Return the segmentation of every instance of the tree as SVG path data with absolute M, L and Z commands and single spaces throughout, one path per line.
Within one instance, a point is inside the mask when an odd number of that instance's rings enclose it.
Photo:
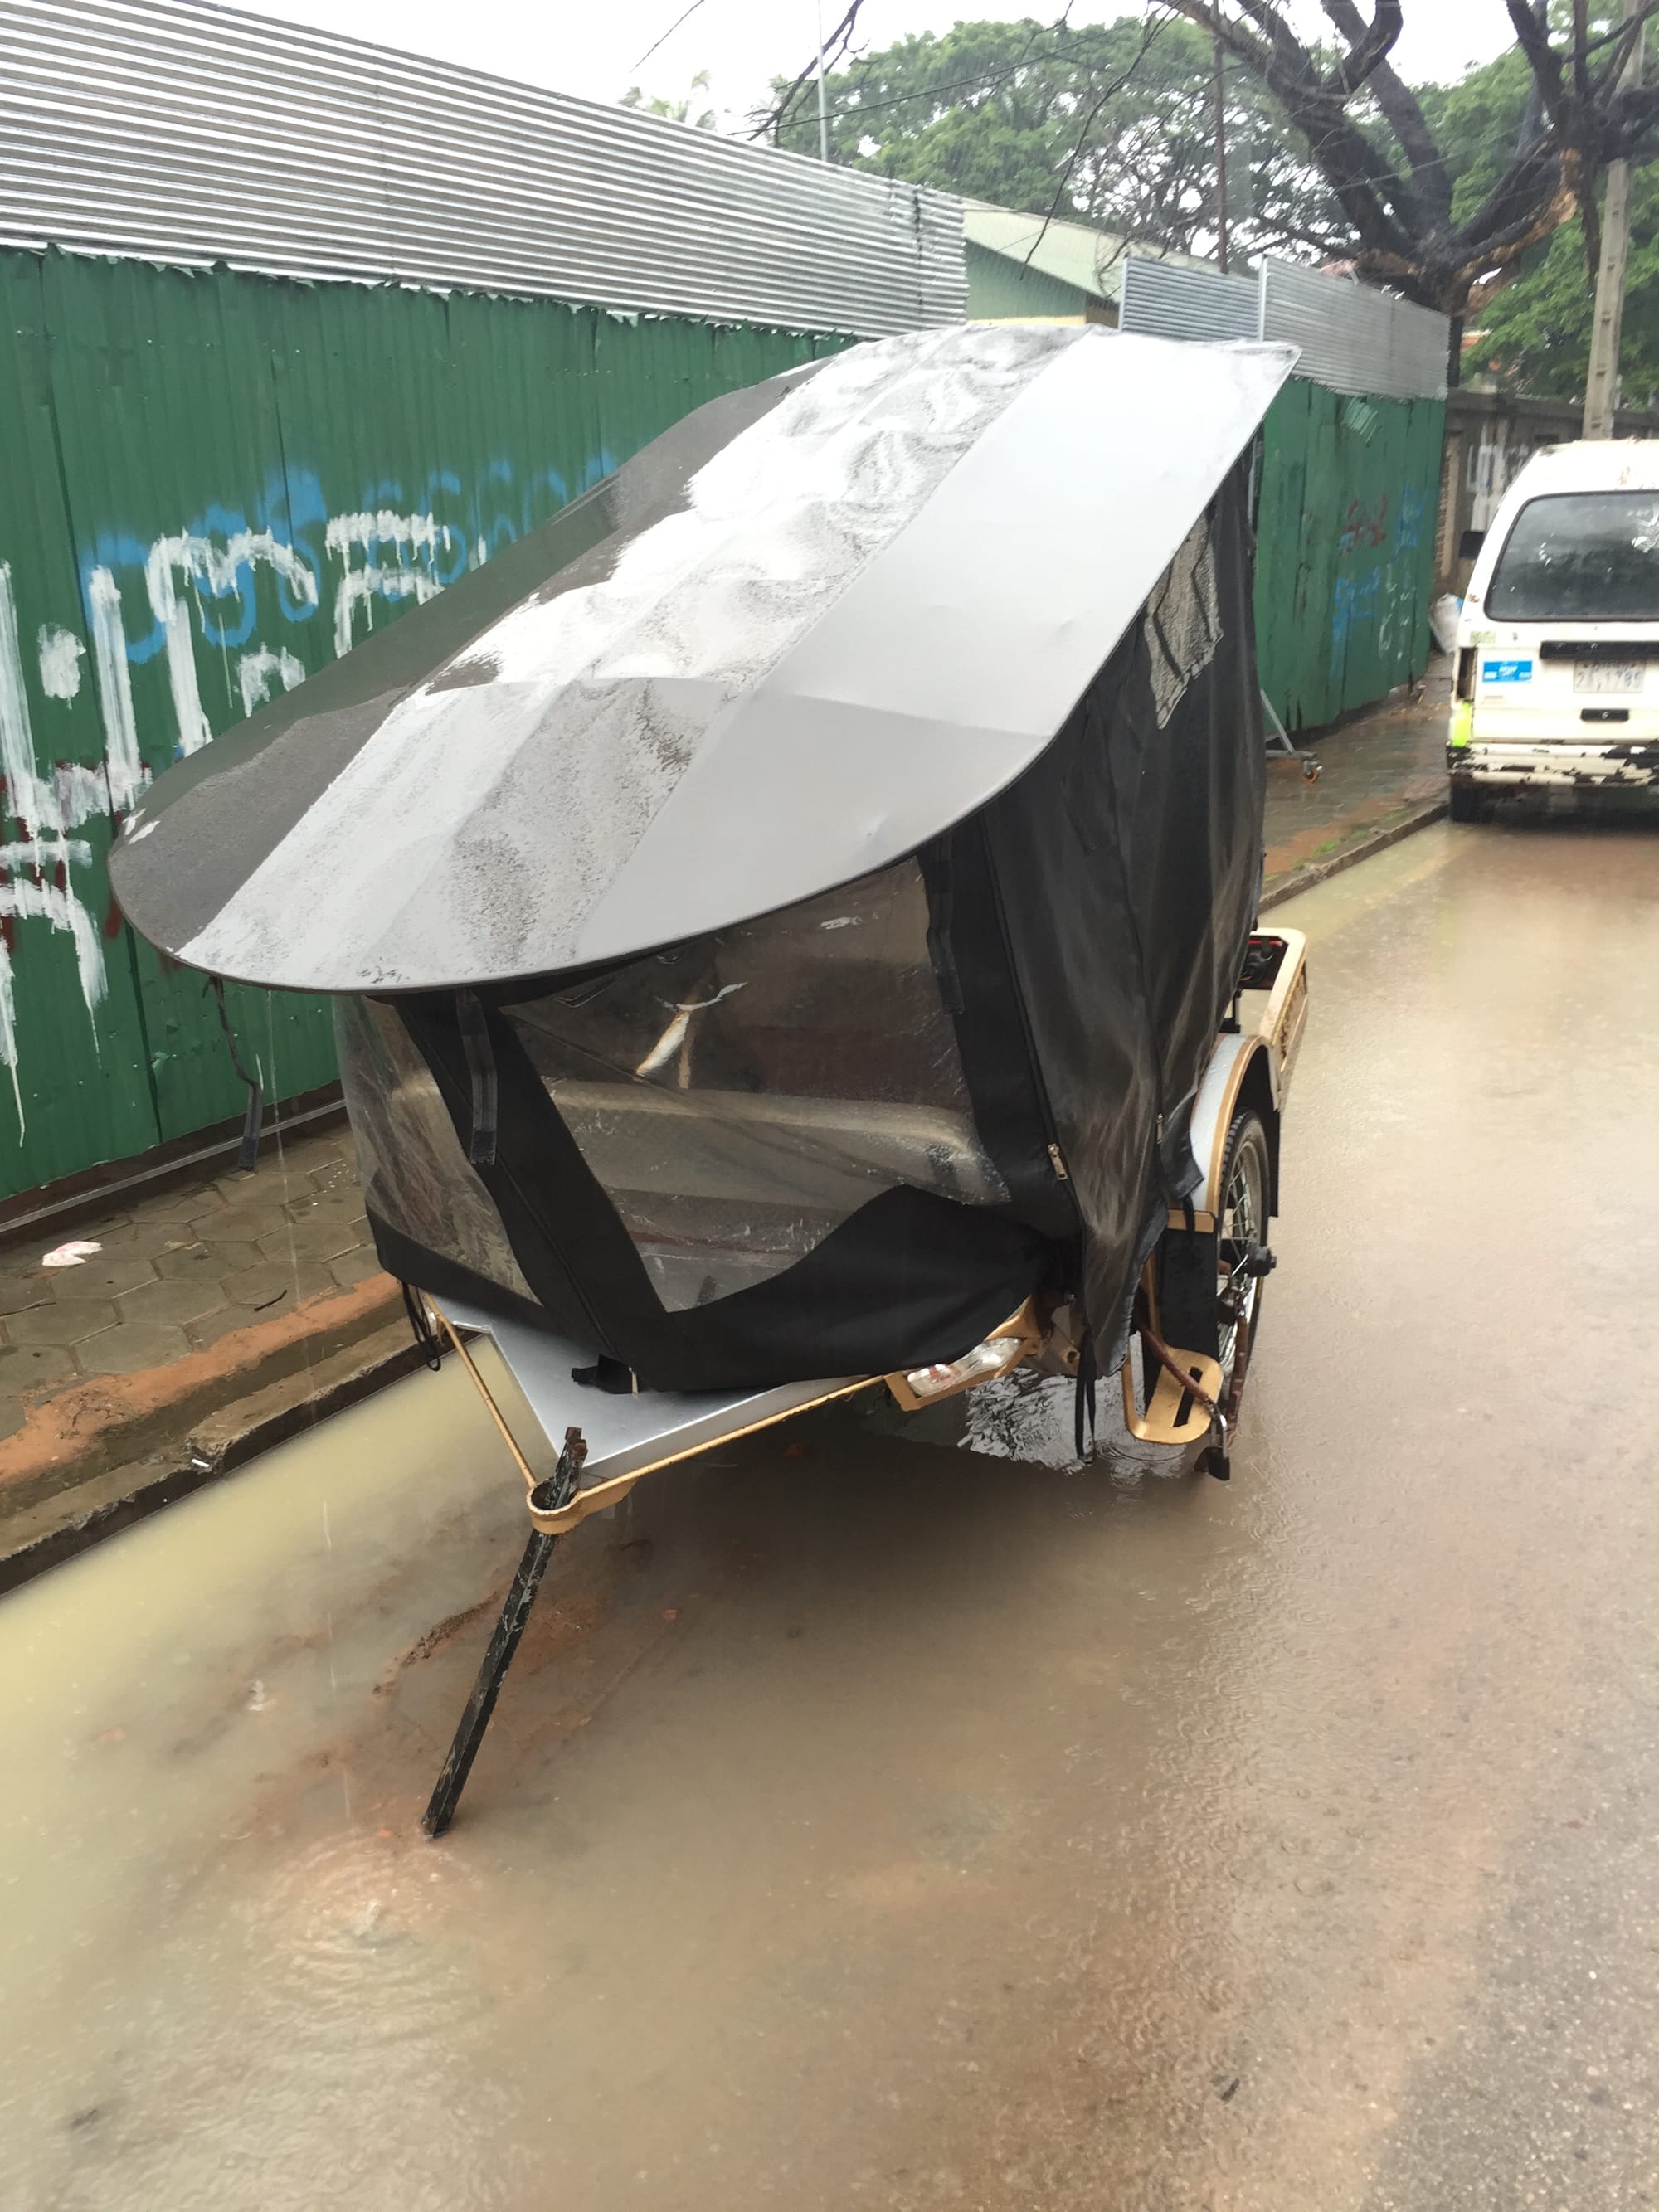
M 1163 15 L 1079 28 L 1027 21 L 964 22 L 942 36 L 923 34 L 841 63 L 827 79 L 830 159 L 1029 212 L 1076 217 L 1137 241 L 1182 251 L 1206 250 L 1214 237 L 1216 211 L 1212 45 L 1188 24 Z M 1229 198 L 1235 234 L 1245 250 L 1328 251 L 1347 239 L 1342 211 L 1261 88 L 1237 67 L 1226 78 Z M 779 87 L 763 125 L 778 143 L 806 154 L 817 151 L 816 87 L 807 76 Z
M 1595 293 L 1586 281 L 1582 225 L 1575 216 L 1529 257 L 1521 274 L 1489 301 L 1480 313 L 1480 326 L 1465 357 L 1468 369 L 1489 374 L 1507 388 L 1538 396 L 1582 401 L 1587 378 Z M 1650 167 L 1633 179 L 1630 246 L 1620 356 L 1620 378 L 1626 404 L 1647 405 L 1659 389 L 1659 173 Z
M 1546 0 L 1505 0 L 1528 84 L 1516 137 L 1479 185 L 1476 204 L 1458 210 L 1456 146 L 1443 122 L 1437 134 L 1424 100 L 1399 78 L 1389 58 L 1401 31 L 1403 0 L 1370 0 L 1369 17 L 1353 0 L 1320 0 L 1341 43 L 1328 55 L 1305 42 L 1290 26 L 1287 0 L 1164 0 L 1168 7 L 1218 40 L 1271 96 L 1340 204 L 1352 238 L 1356 270 L 1461 320 L 1515 275 L 1527 253 L 1577 213 L 1592 261 L 1600 248 L 1595 189 L 1608 161 L 1622 157 L 1642 164 L 1659 155 L 1659 88 L 1620 82 L 1640 24 L 1659 9 L 1659 0 L 1645 0 L 1629 23 L 1614 21 L 1591 0 L 1564 0 L 1552 19 Z
M 705 131 L 716 131 L 720 120 L 716 111 L 709 106 L 693 113 L 699 95 L 707 95 L 710 88 L 710 72 L 702 70 L 691 79 L 689 94 L 676 102 L 658 95 L 646 100 L 640 86 L 635 85 L 622 95 L 620 104 L 641 110 L 644 112 L 686 124 Z
M 1489 374 L 1505 387 L 1544 397 L 1582 400 L 1586 378 L 1595 295 L 1582 219 L 1575 210 L 1553 234 L 1519 256 L 1503 286 L 1490 289 L 1478 310 L 1478 325 L 1464 356 L 1468 371 Z M 1453 179 L 1453 220 L 1466 222 L 1490 192 L 1528 127 L 1533 76 L 1517 47 L 1468 74 L 1456 85 L 1421 87 L 1416 94 L 1437 142 L 1446 147 Z M 1638 172 L 1634 188 L 1622 359 L 1624 386 L 1638 403 L 1659 388 L 1659 171 Z

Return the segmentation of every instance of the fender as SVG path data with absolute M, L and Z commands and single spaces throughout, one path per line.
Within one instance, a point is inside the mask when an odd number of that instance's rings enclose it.
M 1220 1181 L 1226 1137 L 1234 1115 L 1242 1106 L 1252 1106 L 1261 1114 L 1267 1132 L 1272 1169 L 1271 1211 L 1278 1213 L 1280 1124 L 1307 1017 L 1309 997 L 1305 935 L 1296 930 L 1284 930 L 1255 934 L 1250 944 L 1275 957 L 1274 972 L 1255 1026 L 1218 1036 L 1189 1119 L 1189 1143 L 1202 1179 L 1192 1194 L 1195 1229 L 1212 1234 L 1221 1200 Z M 1186 1230 L 1185 1212 L 1174 1208 L 1168 1218 L 1171 1230 Z
M 1172 1208 L 1150 1266 L 1148 1285 L 1164 1334 L 1174 1344 L 1211 1360 L 1218 1357 L 1218 1217 L 1221 1209 L 1224 1153 L 1231 1121 L 1241 1107 L 1252 1107 L 1261 1115 L 1269 1144 L 1270 1212 L 1279 1212 L 1280 1122 L 1309 1008 L 1305 938 L 1289 930 L 1252 936 L 1245 975 L 1261 975 L 1261 987 L 1241 992 L 1261 1008 L 1254 1025 L 1223 1032 L 1217 1039 L 1189 1116 L 1189 1144 L 1201 1177 L 1192 1194 L 1191 1223 L 1183 1207 Z

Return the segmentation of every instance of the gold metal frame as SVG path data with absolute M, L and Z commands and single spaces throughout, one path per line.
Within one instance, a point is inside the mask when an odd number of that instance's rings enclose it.
M 1138 1440 L 1184 1447 L 1208 1437 L 1214 1425 L 1213 1407 L 1219 1401 L 1224 1378 L 1218 1363 L 1205 1355 L 1174 1349 L 1174 1358 L 1188 1372 L 1192 1387 L 1190 1394 L 1167 1369 L 1160 1371 L 1158 1381 L 1143 1416 L 1136 1408 L 1131 1358 L 1127 1356 L 1120 1370 L 1126 1427 Z M 1192 1410 L 1184 1421 L 1178 1419 L 1181 1402 L 1189 1394 L 1193 1398 Z
M 985 1382 L 1001 1378 L 1041 1352 L 1046 1335 L 1033 1299 L 1028 1298 L 1018 1311 L 981 1341 L 988 1343 L 1005 1339 L 1017 1340 L 1018 1347 L 994 1373 L 966 1379 L 946 1389 L 921 1398 L 909 1388 L 906 1371 L 896 1371 L 882 1377 L 896 1403 L 906 1412 L 920 1411 L 950 1400 Z

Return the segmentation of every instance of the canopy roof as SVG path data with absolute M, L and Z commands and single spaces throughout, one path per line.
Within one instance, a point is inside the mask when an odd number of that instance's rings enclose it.
M 1212 270 L 1214 265 L 1192 255 L 1158 250 L 1086 224 L 1050 219 L 969 199 L 963 204 L 963 237 L 971 244 L 1077 289 L 1103 302 L 1115 304 L 1121 298 L 1123 263 L 1131 250 L 1140 258 L 1166 261 L 1178 267 Z
M 1294 363 L 1290 346 L 1185 344 L 1085 328 L 1005 325 L 930 331 L 860 346 L 700 410 L 550 523 L 163 777 L 134 811 L 111 863 L 124 912 L 145 937 L 185 963 L 254 984 L 333 992 L 413 990 L 494 981 L 605 963 L 772 911 L 892 862 L 982 805 L 1041 754 L 1146 600 Z

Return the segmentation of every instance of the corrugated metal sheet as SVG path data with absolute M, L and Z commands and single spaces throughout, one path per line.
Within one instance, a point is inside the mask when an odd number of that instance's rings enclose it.
M 1279 260 L 1264 259 L 1261 270 L 1262 336 L 1296 343 L 1303 353 L 1297 373 L 1337 392 L 1407 399 L 1446 397 L 1449 326 L 1447 317 L 1355 283 Z
M 1255 605 L 1259 663 L 1263 685 L 1289 727 L 1317 726 L 1424 673 L 1430 648 L 1427 612 L 1432 591 L 1435 524 L 1444 415 L 1443 401 L 1345 398 L 1298 377 L 1278 396 L 1264 422 Z
M 284 274 L 459 286 L 691 316 L 873 335 L 963 318 L 965 301 L 959 201 L 944 194 L 745 144 L 661 119 L 223 9 L 151 0 L 0 0 L 0 243 L 85 250 Z
M 1189 340 L 1248 339 L 1258 337 L 1260 304 L 1257 283 L 1252 279 L 1223 275 L 1217 270 L 1189 268 L 1133 254 L 1127 257 L 1122 269 L 1119 328 L 1144 334 Z
M 1297 373 L 1335 392 L 1400 398 L 1443 398 L 1446 396 L 1449 324 L 1444 317 L 1341 277 L 1264 257 L 1255 278 L 1182 269 L 1133 255 L 1125 264 L 1120 328 L 1159 336 L 1210 341 L 1255 337 L 1295 343 L 1302 353 Z
M 1447 360 L 1447 319 L 1349 282 L 1275 261 L 1264 262 L 1255 279 L 1189 272 L 1133 256 L 1126 265 L 1120 328 L 1209 342 L 1255 337 L 1295 343 L 1302 352 L 1294 380 L 1274 404 L 1264 427 L 1255 600 L 1262 684 L 1289 728 L 1318 726 L 1421 674 L 1426 665 Z
M 701 401 L 835 348 L 840 340 L 459 293 L 278 282 L 64 255 L 0 252 L 0 1197 L 232 1117 L 244 1102 L 199 978 L 168 969 L 125 928 L 110 898 L 104 855 L 141 771 L 160 769 L 538 523 Z M 289 1097 L 330 1079 L 334 1067 L 326 1013 L 309 999 L 228 992 L 245 1058 L 259 1060 L 270 1096 Z

